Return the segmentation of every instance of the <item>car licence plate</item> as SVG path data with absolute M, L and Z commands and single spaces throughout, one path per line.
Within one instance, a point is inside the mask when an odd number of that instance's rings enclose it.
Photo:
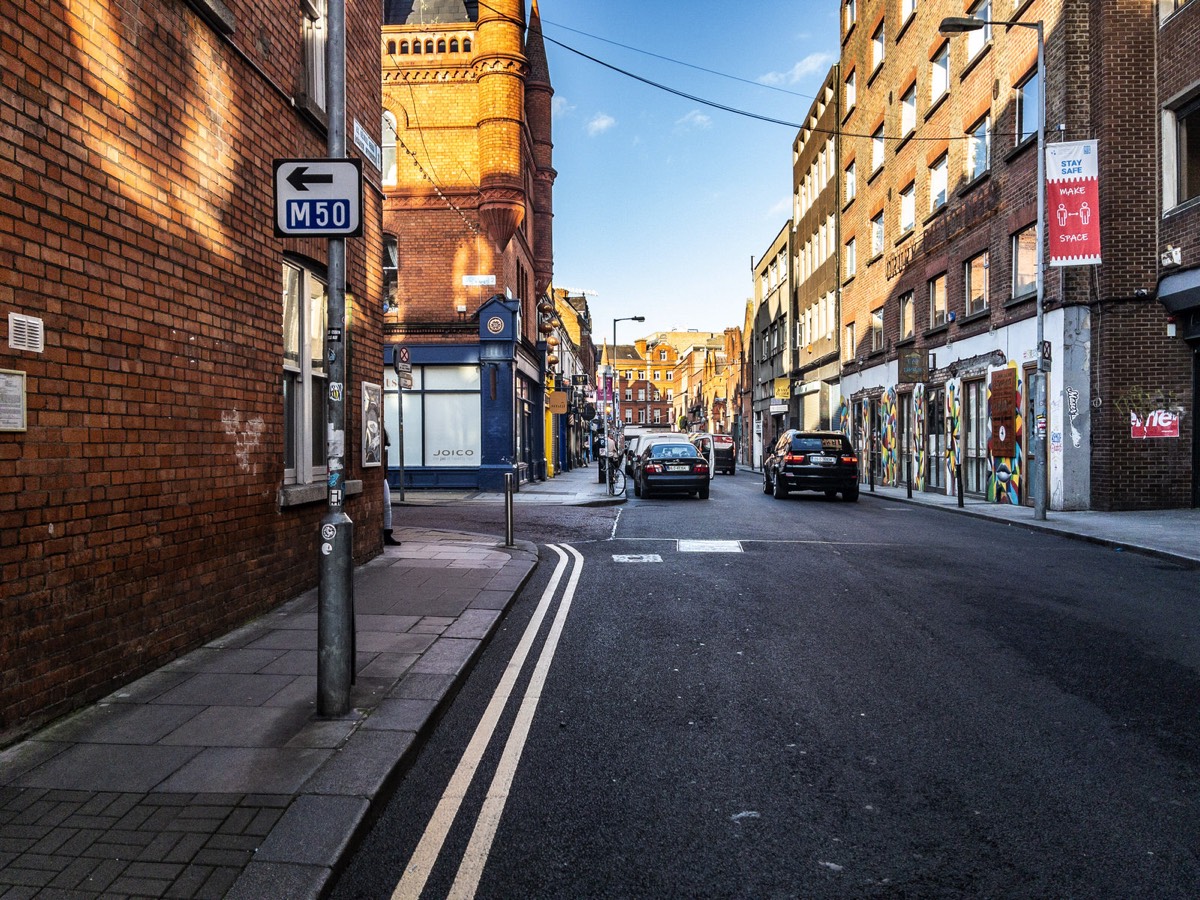
M 812 463 L 817 464 L 830 464 L 836 461 L 833 456 L 815 455 L 810 458 Z
M 690 467 L 685 465 L 676 465 L 672 466 L 667 466 L 665 471 L 672 472 L 686 472 L 690 471 Z

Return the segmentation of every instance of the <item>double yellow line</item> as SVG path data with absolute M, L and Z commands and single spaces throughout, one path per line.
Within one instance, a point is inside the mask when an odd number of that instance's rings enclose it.
M 571 545 L 548 545 L 559 557 L 555 570 L 513 655 L 392 896 L 392 900 L 416 900 L 420 897 L 515 686 L 568 566 L 572 567 L 559 607 L 525 693 L 448 897 L 463 900 L 475 897 L 541 695 L 582 571 L 583 557 Z

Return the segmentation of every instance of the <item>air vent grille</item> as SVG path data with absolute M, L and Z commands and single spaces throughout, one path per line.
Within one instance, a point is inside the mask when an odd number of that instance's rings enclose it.
M 9 349 L 22 350 L 39 353 L 44 352 L 44 327 L 42 319 L 14 313 L 9 313 Z

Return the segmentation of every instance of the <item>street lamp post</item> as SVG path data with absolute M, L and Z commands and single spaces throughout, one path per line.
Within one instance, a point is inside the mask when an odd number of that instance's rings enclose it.
M 1039 90 L 1037 125 L 1037 155 L 1036 288 L 1036 339 L 1035 348 L 1036 370 L 1032 387 L 1034 419 L 1030 478 L 1033 494 L 1035 520 L 1045 520 L 1047 513 L 1046 425 L 1047 417 L 1047 379 L 1048 371 L 1044 349 L 1045 261 L 1045 208 L 1046 92 L 1045 39 L 1043 21 L 1027 22 L 1012 20 L 987 20 L 970 17 L 947 17 L 940 23 L 939 32 L 948 35 L 980 30 L 988 25 L 1029 28 L 1036 32 L 1037 46 L 1037 74 Z

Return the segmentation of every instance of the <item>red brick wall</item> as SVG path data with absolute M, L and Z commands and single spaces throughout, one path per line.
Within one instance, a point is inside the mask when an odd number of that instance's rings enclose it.
M 291 108 L 300 73 L 300 7 L 289 0 L 230 0 L 237 31 L 225 41 L 182 0 L 97 0 L 72 8 L 19 0 L 0 11 L 0 49 L 6 60 L 5 91 L 0 100 L 0 309 L 44 320 L 45 353 L 9 350 L 6 317 L 0 367 L 28 373 L 28 431 L 0 434 L 0 743 L 103 693 L 316 584 L 316 531 L 325 503 L 280 510 L 278 496 L 283 477 L 281 262 L 285 250 L 323 262 L 326 241 L 281 241 L 272 235 L 271 164 L 275 157 L 325 157 L 325 134 Z M 348 276 L 355 301 L 349 476 L 366 480 L 365 493 L 346 507 L 359 526 L 354 554 L 365 559 L 379 547 L 381 470 L 362 471 L 358 451 L 359 383 L 380 381 L 380 175 L 367 163 L 366 238 L 349 241 Z M 379 123 L 379 4 L 351 0 L 348 12 L 349 115 L 375 133 Z

